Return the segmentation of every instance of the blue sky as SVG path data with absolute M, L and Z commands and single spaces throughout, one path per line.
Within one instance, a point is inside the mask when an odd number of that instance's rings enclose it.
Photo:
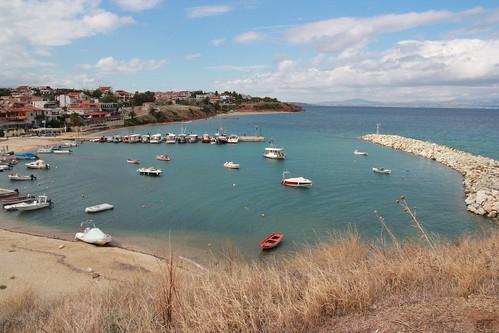
M 0 39 L 0 87 L 27 84 L 90 88 L 102 85 L 112 85 L 115 89 L 140 90 L 171 90 L 175 89 L 236 90 L 249 94 L 276 96 L 285 100 L 315 102 L 361 98 L 387 102 L 426 99 L 438 101 L 465 100 L 498 100 L 499 66 L 499 1 L 312 1 L 252 0 L 227 1 L 117 0 L 14 0 L 0 3 L 0 28 L 4 32 Z

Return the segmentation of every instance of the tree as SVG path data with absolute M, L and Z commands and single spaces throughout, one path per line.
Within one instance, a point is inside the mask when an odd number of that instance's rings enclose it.
M 136 92 L 133 97 L 132 101 L 133 106 L 140 106 L 147 102 L 153 102 L 155 101 L 155 97 L 153 92 L 147 91 L 144 93 L 142 93 Z
M 102 96 L 102 91 L 99 89 L 95 89 L 97 90 L 92 91 L 90 94 L 91 97 L 98 98 L 100 99 Z
M 70 122 L 71 126 L 81 126 L 81 120 L 80 116 L 76 113 L 73 112 L 70 116 Z
M 0 88 L 0 96 L 9 96 L 11 92 L 9 88 Z
M 102 103 L 116 103 L 118 102 L 118 98 L 115 96 L 111 94 L 107 94 L 102 97 L 101 97 L 99 101 Z

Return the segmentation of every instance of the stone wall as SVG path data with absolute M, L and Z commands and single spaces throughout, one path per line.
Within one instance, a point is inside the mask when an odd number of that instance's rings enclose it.
M 434 160 L 452 168 L 462 174 L 464 179 L 463 184 L 466 197 L 465 202 L 469 211 L 476 214 L 492 218 L 498 221 L 499 209 L 499 161 L 494 159 L 481 156 L 476 156 L 469 153 L 445 146 L 423 141 L 395 135 L 384 135 L 370 134 L 362 137 L 363 140 L 420 156 Z

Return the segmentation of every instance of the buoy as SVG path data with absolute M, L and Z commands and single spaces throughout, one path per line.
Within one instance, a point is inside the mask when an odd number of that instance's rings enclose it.
M 234 183 L 233 186 L 234 187 L 237 185 Z
M 263 213 L 260 215 L 263 217 L 266 215 Z

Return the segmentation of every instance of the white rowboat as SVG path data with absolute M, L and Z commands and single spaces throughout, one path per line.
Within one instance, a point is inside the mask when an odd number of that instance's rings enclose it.
M 85 212 L 88 213 L 96 213 L 104 211 L 113 209 L 114 207 L 113 205 L 106 203 L 102 203 L 104 204 L 100 204 L 92 206 L 85 208 Z

